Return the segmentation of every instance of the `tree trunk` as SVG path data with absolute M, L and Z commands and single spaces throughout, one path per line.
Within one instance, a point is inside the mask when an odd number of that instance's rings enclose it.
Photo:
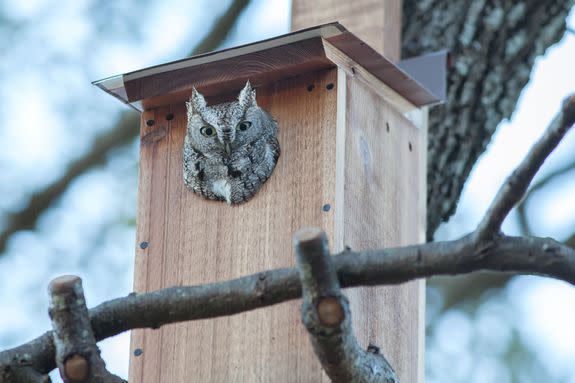
M 483 153 L 500 121 L 511 116 L 521 91 L 528 81 L 536 57 L 544 53 L 547 48 L 558 41 L 565 31 L 565 19 L 575 0 L 505 0 L 499 1 L 473 0 L 452 1 L 446 0 L 403 0 L 403 47 L 402 58 L 446 48 L 452 52 L 453 64 L 448 79 L 448 98 L 445 104 L 432 109 L 429 120 L 427 237 L 430 241 L 440 223 L 447 220 L 455 211 L 463 186 L 479 156 Z

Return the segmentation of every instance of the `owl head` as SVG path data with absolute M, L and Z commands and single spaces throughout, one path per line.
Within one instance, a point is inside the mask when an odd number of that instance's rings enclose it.
M 240 92 L 236 101 L 209 106 L 203 95 L 193 88 L 190 100 L 186 103 L 188 118 L 187 132 L 189 141 L 195 148 L 205 154 L 215 154 L 225 156 L 229 156 L 238 148 L 253 141 L 262 135 L 262 129 L 269 129 L 271 117 L 256 104 L 256 93 L 248 81 L 245 86 Z

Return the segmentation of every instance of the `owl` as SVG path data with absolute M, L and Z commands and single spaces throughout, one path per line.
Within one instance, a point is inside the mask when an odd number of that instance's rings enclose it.
M 209 199 L 225 201 L 229 204 L 238 204 L 249 200 L 272 174 L 280 154 L 280 148 L 277 139 L 277 123 L 265 110 L 259 107 L 256 101 L 256 93 L 248 81 L 239 94 L 237 101 L 208 106 L 204 96 L 194 88 L 190 100 L 186 103 L 188 122 L 183 147 L 183 173 L 185 185 L 196 193 Z

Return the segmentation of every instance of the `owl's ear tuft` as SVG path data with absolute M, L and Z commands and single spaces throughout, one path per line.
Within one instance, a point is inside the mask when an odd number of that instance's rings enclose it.
M 189 116 L 190 115 L 194 113 L 199 113 L 204 109 L 205 109 L 207 105 L 206 101 L 204 97 L 201 93 L 199 93 L 195 87 L 193 87 L 191 96 L 189 102 L 186 102 L 186 106 L 188 111 Z
M 245 109 L 246 108 L 252 106 L 257 106 L 256 97 L 256 92 L 252 87 L 248 79 L 245 86 L 241 91 L 238 97 L 238 101 L 241 107 Z

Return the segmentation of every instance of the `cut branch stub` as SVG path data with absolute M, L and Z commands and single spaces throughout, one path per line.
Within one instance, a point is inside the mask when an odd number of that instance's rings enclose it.
M 345 317 L 345 313 L 344 309 L 337 298 L 331 297 L 326 297 L 319 299 L 316 308 L 318 318 L 321 324 L 329 327 L 333 327 L 338 326 L 344 321 Z
M 336 270 L 329 252 L 326 236 L 324 232 L 316 228 L 305 228 L 298 231 L 294 236 L 294 244 L 300 278 L 302 286 L 302 320 L 309 334 L 313 348 L 325 371 L 333 382 L 378 382 L 393 383 L 398 381 L 392 368 L 384 357 L 362 350 L 354 337 L 351 322 L 351 315 L 348 300 L 341 292 Z
M 302 228 L 294 234 L 294 243 L 300 276 L 304 292 L 304 299 L 308 298 L 312 301 L 316 301 L 319 297 L 336 296 L 341 294 L 340 287 L 334 267 L 329 256 L 329 252 L 327 238 L 324 232 L 317 228 Z
M 82 382 L 88 377 L 90 368 L 89 364 L 86 357 L 77 354 L 73 354 L 64 361 L 64 374 L 70 381 L 75 382 Z
M 92 329 L 82 287 L 81 279 L 76 276 L 62 276 L 53 280 L 49 285 L 50 301 L 49 312 L 53 328 L 53 339 L 56 352 L 56 362 L 63 380 L 67 383 L 107 383 L 126 382 L 120 378 L 108 372 L 100 355 Z

